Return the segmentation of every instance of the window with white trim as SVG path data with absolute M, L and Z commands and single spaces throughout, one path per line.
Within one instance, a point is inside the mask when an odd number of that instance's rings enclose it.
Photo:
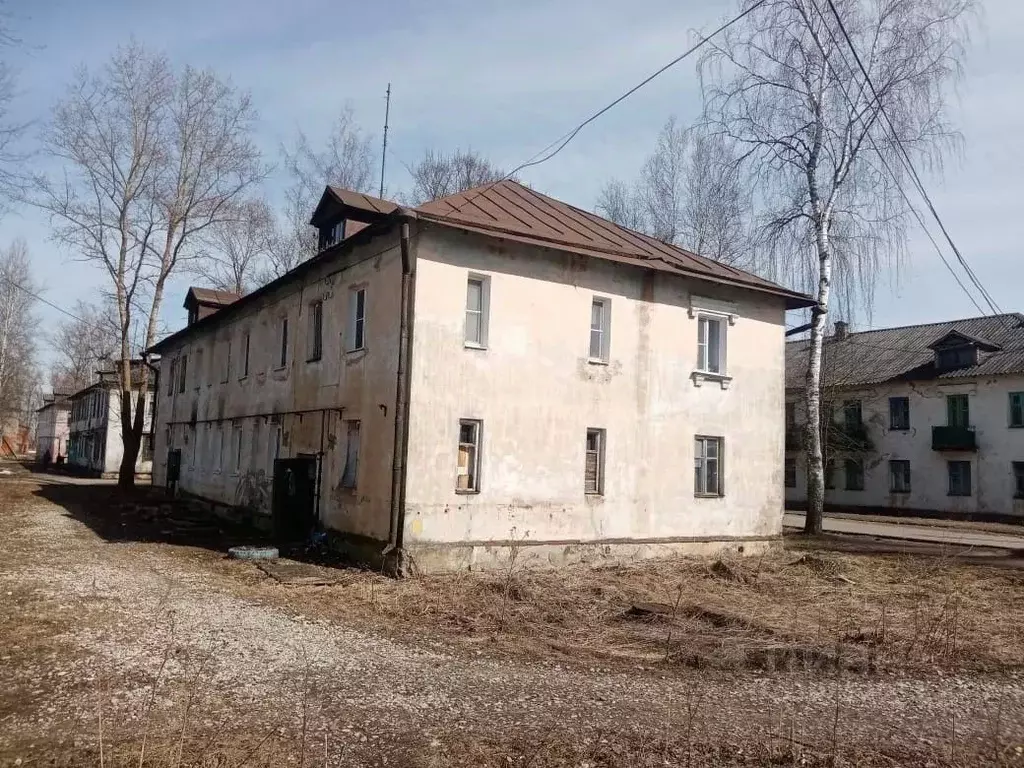
M 727 322 L 726 317 L 706 314 L 698 314 L 698 370 L 706 373 L 725 374 L 725 346 Z
M 605 440 L 605 429 L 589 428 L 586 432 L 585 455 L 584 486 L 585 493 L 599 495 L 603 494 L 604 488 Z
M 365 328 L 366 288 L 350 289 L 349 302 L 349 321 L 347 337 L 347 343 L 348 351 L 357 351 L 365 348 Z
M 459 423 L 459 434 L 456 491 L 464 493 L 478 492 L 480 488 L 479 477 L 479 466 L 480 438 L 482 422 L 478 420 L 462 419 Z
M 346 424 L 346 448 L 345 463 L 342 474 L 341 486 L 345 488 L 356 489 L 358 481 L 358 471 L 360 448 L 360 421 L 350 419 Z
M 592 301 L 589 346 L 589 360 L 596 362 L 608 362 L 610 354 L 610 322 L 611 300 L 603 297 L 594 297 Z
M 721 462 L 722 450 L 722 438 L 699 436 L 695 438 L 695 496 L 722 496 Z
M 467 278 L 467 286 L 464 339 L 465 347 L 486 348 L 488 339 L 489 309 L 489 292 L 490 280 L 487 276 L 471 275 Z

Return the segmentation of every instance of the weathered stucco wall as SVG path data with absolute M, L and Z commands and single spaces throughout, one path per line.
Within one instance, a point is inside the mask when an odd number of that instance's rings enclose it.
M 900 382 L 837 394 L 837 418 L 841 418 L 841 405 L 844 398 L 861 400 L 862 415 L 875 449 L 864 455 L 864 491 L 847 490 L 844 466 L 845 453 L 835 456 L 834 489 L 826 490 L 826 504 L 940 511 L 954 514 L 991 513 L 1024 515 L 1024 500 L 1014 498 L 1015 488 L 1011 462 L 1024 460 L 1024 429 L 1009 427 L 1009 393 L 1024 391 L 1024 376 L 1003 376 L 954 381 Z M 968 394 L 970 420 L 976 434 L 978 451 L 932 451 L 932 427 L 947 425 L 946 395 Z M 971 461 L 972 496 L 952 496 L 948 493 L 947 461 Z M 911 468 L 911 493 L 893 493 L 890 489 L 889 460 L 909 460 Z M 889 397 L 908 397 L 910 404 L 910 430 L 890 431 Z M 787 453 L 797 462 L 797 487 L 786 489 L 786 499 L 795 504 L 806 503 L 806 461 L 799 451 Z M 797 393 L 790 393 L 786 399 L 797 402 L 798 421 L 804 422 L 804 409 Z
M 69 404 L 61 403 L 59 404 L 51 404 L 40 411 L 37 428 L 37 454 L 40 459 L 48 449 L 54 462 L 58 456 L 67 457 L 69 433 Z
M 782 509 L 784 308 L 782 300 L 731 288 L 601 261 L 438 230 L 427 230 L 418 246 L 405 544 L 412 547 L 461 542 L 555 542 L 771 536 L 780 533 Z M 727 330 L 727 388 L 712 380 L 696 387 L 697 319 L 690 317 L 691 294 L 732 303 L 737 320 Z M 459 419 L 482 419 L 481 486 L 478 494 L 462 494 L 455 491 Z M 724 437 L 723 498 L 696 498 L 694 491 L 694 436 Z M 467 279 L 471 273 L 490 278 L 488 349 L 465 348 L 464 331 Z M 591 307 L 594 296 L 611 298 L 610 360 L 606 366 L 587 361 Z M 605 488 L 601 497 L 584 494 L 585 433 L 588 428 L 606 429 Z
M 345 256 L 324 260 L 306 275 L 257 300 L 247 311 L 162 353 L 154 483 L 165 483 L 168 447 L 182 449 L 181 490 L 226 504 L 248 506 L 269 514 L 274 452 L 281 458 L 323 454 L 319 515 L 324 525 L 345 532 L 386 540 L 388 532 L 400 299 L 401 259 L 396 235 L 374 239 Z M 349 353 L 346 335 L 354 288 L 366 288 L 365 349 Z M 346 422 L 350 420 L 360 420 L 360 449 L 357 488 L 340 488 L 346 453 Z M 319 361 L 309 361 L 310 303 L 323 300 L 323 352 Z M 167 393 L 172 361 L 188 357 L 185 392 L 175 383 L 172 394 Z M 286 366 L 280 366 L 279 327 L 283 316 L 288 316 L 288 354 Z M 245 334 L 249 333 L 249 367 L 246 375 L 242 361 Z M 241 456 L 236 467 L 234 430 L 241 432 Z

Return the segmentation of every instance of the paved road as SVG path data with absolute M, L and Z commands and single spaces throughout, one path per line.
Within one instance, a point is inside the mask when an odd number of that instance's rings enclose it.
M 826 516 L 823 522 L 823 527 L 826 532 L 870 536 L 964 546 L 1024 550 L 1024 535 L 1013 535 L 981 532 L 970 530 L 913 524 L 866 521 L 844 518 L 835 518 Z M 784 519 L 784 526 L 790 528 L 802 528 L 804 524 L 804 515 L 799 512 L 786 512 Z

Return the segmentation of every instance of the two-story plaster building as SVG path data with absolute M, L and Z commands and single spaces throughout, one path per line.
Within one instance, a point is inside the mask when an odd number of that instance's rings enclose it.
M 831 418 L 826 429 L 826 504 L 836 507 L 888 508 L 965 515 L 990 514 L 1024 516 L 1024 314 L 1012 314 L 853 333 L 837 322 L 835 334 L 826 341 L 823 374 L 823 399 L 831 405 Z M 797 505 L 806 503 L 806 466 L 800 447 L 804 411 L 801 398 L 809 342 L 799 341 L 787 344 L 787 424 L 786 499 Z
M 117 477 L 124 454 L 124 447 L 121 430 L 120 393 L 114 372 L 101 372 L 98 381 L 70 396 L 69 431 L 67 457 L 69 467 L 82 473 L 110 478 Z M 153 439 L 152 434 L 153 412 L 155 401 L 152 381 L 146 392 L 142 443 L 136 462 L 136 475 L 149 475 L 152 471 Z M 134 410 L 141 392 L 141 385 L 132 389 L 132 406 Z M 135 368 L 143 363 L 132 361 Z
M 514 548 L 525 561 L 559 562 L 595 556 L 636 557 L 677 550 L 706 551 L 727 546 L 755 551 L 781 534 L 785 311 L 810 304 L 808 297 L 621 227 L 515 183 L 503 181 L 409 209 L 384 200 L 328 187 L 311 221 L 320 230 L 321 253 L 270 284 L 203 317 L 152 347 L 161 367 L 154 480 L 202 497 L 268 515 L 282 534 L 297 536 L 321 526 L 367 561 L 402 553 L 408 567 L 433 570 L 496 565 Z

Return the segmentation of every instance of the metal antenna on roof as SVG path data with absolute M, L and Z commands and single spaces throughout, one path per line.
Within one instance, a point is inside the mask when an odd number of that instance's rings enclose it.
M 386 109 L 383 136 L 382 156 L 379 197 L 383 199 L 384 191 L 385 168 L 388 130 L 390 102 L 391 86 L 389 81 L 386 93 Z

